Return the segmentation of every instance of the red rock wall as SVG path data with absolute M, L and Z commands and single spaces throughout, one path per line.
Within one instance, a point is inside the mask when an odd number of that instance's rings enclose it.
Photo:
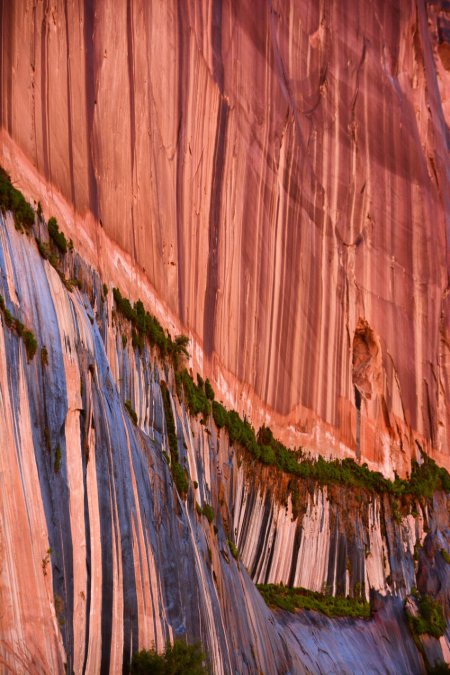
M 194 365 L 213 376 L 221 393 L 244 398 L 256 421 L 261 408 L 284 439 L 326 453 L 357 455 L 388 472 L 406 470 L 418 443 L 449 467 L 450 330 L 448 284 L 449 172 L 444 111 L 449 90 L 438 23 L 443 21 L 442 3 L 377 0 L 238 2 L 55 1 L 38 3 L 2 1 L 1 6 L 1 160 L 28 194 L 42 199 L 49 216 L 62 196 L 73 208 L 78 223 L 103 262 L 115 245 L 129 256 L 132 283 L 147 278 L 164 305 L 197 342 Z

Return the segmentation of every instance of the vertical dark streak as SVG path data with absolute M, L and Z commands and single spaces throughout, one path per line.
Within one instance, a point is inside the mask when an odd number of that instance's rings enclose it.
M 184 154 L 181 139 L 183 134 L 179 132 L 182 128 L 183 110 L 183 81 L 188 80 L 184 64 L 188 65 L 188 60 L 184 58 L 184 40 L 183 9 L 185 5 L 184 0 L 179 0 L 178 7 L 178 109 L 180 118 L 179 123 L 179 128 L 177 154 L 176 200 L 177 242 L 177 261 L 178 265 L 177 269 L 178 281 L 178 312 L 181 322 L 185 323 L 184 288 L 184 248 L 183 225 L 182 197 L 183 191 L 183 158 Z
M 32 52 L 32 70 L 33 68 L 32 77 L 32 129 L 34 145 L 34 159 L 36 167 L 39 171 L 39 164 L 37 141 L 36 118 L 36 99 L 35 82 L 36 72 L 37 52 L 39 40 L 39 29 L 37 21 L 37 8 L 35 4 L 33 7 L 33 29 Z M 1 87 L 0 91 L 4 91 Z
M 135 176 L 136 131 L 135 110 L 134 79 L 134 64 L 133 41 L 132 18 L 132 5 L 131 0 L 127 0 L 127 59 L 128 71 L 129 93 L 130 119 L 130 146 L 131 168 L 132 195 L 131 204 L 132 239 L 133 255 L 133 259 L 136 260 L 136 238 L 134 216 L 134 198 Z
M 257 574 L 259 573 L 267 550 L 267 544 L 270 533 L 272 521 L 273 519 L 272 506 L 269 492 L 266 492 L 264 503 L 264 514 L 261 523 L 257 545 L 253 559 L 253 563 L 250 576 L 255 579 Z
M 43 10 L 43 15 L 41 33 L 41 102 L 42 110 L 41 114 L 42 134 L 44 169 L 44 174 L 47 180 L 49 177 L 48 139 L 47 128 L 47 119 L 48 115 L 47 102 L 47 80 L 46 75 L 47 67 L 46 32 L 47 34 L 45 15 L 46 17 L 46 10 Z
M 361 458 L 360 436 L 361 422 L 361 396 L 358 388 L 354 385 L 354 390 L 356 410 L 356 457 L 359 462 Z
M 206 356 L 210 356 L 214 349 L 214 336 L 217 294 L 219 286 L 218 252 L 219 244 L 219 223 L 221 207 L 221 196 L 224 170 L 225 150 L 225 144 L 228 114 L 229 108 L 225 101 L 221 100 L 218 113 L 218 132 L 215 146 L 212 190 L 209 220 L 209 250 L 205 298 L 203 334 L 204 338 L 204 348 Z
M 218 253 L 219 243 L 219 223 L 221 207 L 221 197 L 224 169 L 226 132 L 229 108 L 225 100 L 221 97 L 218 114 L 218 131 L 214 153 L 211 203 L 209 218 L 209 251 L 205 297 L 203 334 L 205 354 L 210 357 L 214 349 L 214 332 L 215 328 L 217 292 L 219 287 Z M 213 74 L 222 95 L 223 94 L 224 82 L 224 71 L 222 59 L 222 0 L 213 0 L 212 34 L 211 38 L 213 54 Z
M 222 0 L 213 0 L 212 34 L 213 64 L 213 75 L 215 80 L 219 87 L 221 94 L 223 94 L 224 84 L 224 71 L 222 57 L 222 44 L 221 40 L 222 34 Z
M 13 23 L 11 14 L 15 5 L 11 3 L 8 4 L 11 13 L 8 13 L 8 26 L 7 23 L 7 7 L 3 0 L 0 0 L 1 35 L 0 88 L 2 95 L 0 102 L 0 123 L 6 126 L 10 135 L 12 131 L 11 127 L 12 121 L 12 69 L 10 66 L 12 55 L 12 46 L 11 42 L 13 33 L 12 25 Z M 6 106 L 4 102 L 5 99 L 4 94 L 6 90 Z
M 277 536 L 277 530 L 275 530 L 274 533 L 272 542 L 267 563 L 266 572 L 265 576 L 264 583 L 269 583 L 271 568 L 272 565 L 275 548 L 275 544 Z
M 302 537 L 303 530 L 301 524 L 301 520 L 300 517 L 297 521 L 296 530 L 294 539 L 292 555 L 291 566 L 288 584 L 290 586 L 294 586 L 295 579 L 297 566 L 298 556 L 300 548 Z
M 76 205 L 75 198 L 75 186 L 74 175 L 73 154 L 72 125 L 72 103 L 71 84 L 70 53 L 69 42 L 70 36 L 68 14 L 67 0 L 64 0 L 66 37 L 66 56 L 67 78 L 67 94 L 68 116 L 68 142 L 69 164 L 70 175 L 71 199 L 74 209 Z
M 130 536 L 129 546 L 122 546 L 122 549 L 123 593 L 123 674 L 126 675 L 129 671 L 129 665 L 134 651 L 137 651 L 139 631 L 138 619 L 137 584 L 134 566 L 134 552 Z M 126 520 L 130 527 L 133 520 L 137 517 L 127 505 Z
M 113 575 L 114 564 L 113 559 L 114 515 L 112 507 L 112 497 L 114 490 L 114 470 L 110 438 L 109 418 L 98 392 L 97 387 L 92 386 L 92 408 L 100 412 L 95 416 L 96 430 L 95 470 L 97 483 L 98 504 L 100 519 L 101 563 L 102 571 L 101 608 L 101 662 L 100 671 L 101 675 L 109 675 L 112 633 L 114 584 Z
M 86 549 L 86 593 L 87 591 L 85 614 L 86 618 L 84 658 L 82 670 L 83 675 L 86 671 L 87 661 L 89 649 L 90 617 L 92 582 L 91 569 L 91 541 L 89 509 L 87 483 L 87 467 L 85 464 L 83 472 L 84 510 Z
M 98 220 L 100 216 L 99 209 L 98 189 L 97 180 L 95 175 L 93 151 L 93 134 L 95 103 L 95 81 L 96 77 L 93 39 L 95 14 L 94 7 L 94 3 L 89 0 L 85 0 L 84 5 L 84 31 L 85 53 L 85 75 L 86 97 L 86 131 L 88 142 L 88 150 L 89 154 L 88 159 L 89 201 L 90 210 Z

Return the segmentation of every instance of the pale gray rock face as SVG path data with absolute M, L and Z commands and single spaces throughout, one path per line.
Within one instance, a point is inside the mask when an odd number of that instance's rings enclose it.
M 156 295 L 162 311 L 195 339 L 194 363 L 228 399 L 251 415 L 257 424 L 265 417 L 283 441 L 329 456 L 359 456 L 388 475 L 406 475 L 419 445 L 449 469 L 450 331 L 448 282 L 449 182 L 448 140 L 449 100 L 448 12 L 446 3 L 405 0 L 272 1 L 192 0 L 187 1 L 107 0 L 41 3 L 22 0 L 2 3 L 1 25 L 0 160 L 29 195 L 42 202 L 46 215 L 62 215 L 71 235 L 106 279 L 127 288 L 129 297 L 138 298 L 146 286 Z M 127 262 L 119 271 L 112 261 L 119 250 Z
M 34 239 L 16 231 L 10 217 L 0 217 L 0 291 L 10 311 L 34 331 L 39 345 L 48 348 L 48 365 L 41 363 L 40 352 L 28 364 L 23 342 L 0 321 L 0 395 L 2 418 L 0 429 L 0 665 L 18 673 L 63 673 L 65 664 L 76 673 L 120 673 L 134 651 L 153 644 L 159 649 L 176 636 L 202 641 L 213 673 L 294 673 L 367 672 L 418 673 L 425 665 L 408 631 L 401 603 L 416 583 L 439 597 L 448 610 L 449 568 L 439 551 L 449 549 L 447 499 L 441 495 L 398 523 L 392 521 L 390 500 L 375 498 L 361 502 L 344 488 L 301 490 L 299 510 L 294 512 L 284 481 L 269 468 L 256 468 L 238 453 L 209 419 L 206 426 L 189 416 L 175 394 L 173 371 L 145 347 L 142 355 L 131 346 L 129 325 L 115 315 L 111 289 L 105 299 L 100 278 L 77 254 L 67 254 L 66 275 L 83 278 L 84 290 L 68 292 L 54 268 L 40 257 Z M 333 592 L 353 592 L 357 583 L 365 593 L 379 592 L 372 621 L 327 619 L 315 613 L 288 614 L 267 608 L 253 581 L 299 583 L 316 590 L 330 584 Z M 192 480 L 186 502 L 177 495 L 164 454 L 168 447 L 160 381 L 168 383 L 176 425 L 179 455 Z M 437 660 L 443 660 L 449 651 L 446 637 L 428 647 Z M 215 527 L 196 513 L 195 503 L 213 505 Z M 226 542 L 230 537 L 237 543 L 242 558 L 236 563 Z M 136 427 L 123 405 L 129 399 L 139 418 Z M 414 562 L 414 545 L 423 544 L 418 561 Z M 394 597 L 386 604 L 381 596 L 389 593 Z M 122 334 L 129 334 L 124 348 Z M 58 468 L 57 447 L 62 457 Z

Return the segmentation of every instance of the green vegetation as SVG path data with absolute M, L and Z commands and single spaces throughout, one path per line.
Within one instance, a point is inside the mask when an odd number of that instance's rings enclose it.
M 207 378 L 204 386 L 206 397 L 211 401 L 213 401 L 215 397 L 215 393 L 212 387 L 208 378 Z
M 25 345 L 27 356 L 28 361 L 32 360 L 37 350 L 37 341 L 33 333 L 29 330 L 23 330 L 22 337 Z
M 81 279 L 74 277 L 75 278 L 65 279 L 63 281 L 66 287 L 71 292 L 74 286 L 80 290 L 82 290 L 82 283 Z
M 64 233 L 59 230 L 59 226 L 55 217 L 51 217 L 48 222 L 48 230 L 50 238 L 53 242 L 57 248 L 63 255 L 67 252 L 68 244 Z
M 134 424 L 137 425 L 138 421 L 138 419 L 137 414 L 133 408 L 130 400 L 126 400 L 124 403 L 125 407 L 129 414 Z
M 180 393 L 183 389 L 185 396 L 186 404 L 191 415 L 195 416 L 201 413 L 205 419 L 208 417 L 211 411 L 211 405 L 207 397 L 205 392 L 203 380 L 199 378 L 197 386 L 186 369 L 184 369 L 180 372 L 176 373 L 176 377 L 177 391 Z
M 24 324 L 19 320 L 13 316 L 11 312 L 6 307 L 4 299 L 2 295 L 0 295 L 0 314 L 2 314 L 7 327 L 15 332 L 23 340 L 25 347 L 28 361 L 32 360 L 37 350 L 37 341 L 32 331 L 25 328 Z
M 229 539 L 228 538 L 227 542 L 231 552 L 233 556 L 236 561 L 239 559 L 239 555 L 238 550 L 235 544 Z
M 436 638 L 440 637 L 444 634 L 446 627 L 446 622 L 442 607 L 438 602 L 428 595 L 419 595 L 416 590 L 414 594 L 418 602 L 419 612 L 419 616 L 415 617 L 408 614 L 408 623 L 414 636 L 419 636 L 423 634 L 428 634 Z
M 444 548 L 443 550 L 442 548 L 441 553 L 444 559 L 447 564 L 450 564 L 450 555 Z
M 24 325 L 21 321 L 16 318 L 14 321 L 13 325 L 16 332 L 19 336 L 20 337 L 22 337 L 24 332 Z
M 182 467 L 179 462 L 178 445 L 174 418 L 173 415 L 169 392 L 166 385 L 163 381 L 161 384 L 161 391 L 166 422 L 169 447 L 170 451 L 170 466 L 172 474 L 177 490 L 182 498 L 186 497 L 189 485 L 188 478 L 185 471 Z
M 62 455 L 60 446 L 59 443 L 56 447 L 55 451 L 54 472 L 56 473 L 60 473 Z
M 215 399 L 215 394 L 210 382 L 199 377 L 196 384 L 186 369 L 176 373 L 177 392 L 180 398 L 183 392 L 188 410 L 193 417 L 201 413 L 203 423 L 212 412 L 217 429 L 226 429 L 231 444 L 238 444 L 264 465 L 277 467 L 281 471 L 292 476 L 289 487 L 294 503 L 299 495 L 295 478 L 301 478 L 323 484 L 338 484 L 366 489 L 378 493 L 388 493 L 398 498 L 409 495 L 417 499 L 431 498 L 434 492 L 441 489 L 450 493 L 450 475 L 445 469 L 438 467 L 432 459 L 425 456 L 422 465 L 414 462 L 410 479 L 404 480 L 397 478 L 393 481 L 385 478 L 378 472 L 370 471 L 365 463 L 361 466 L 351 459 L 328 462 L 321 458 L 313 460 L 303 456 L 301 450 L 292 451 L 275 439 L 269 427 L 262 427 L 257 434 L 249 422 L 242 419 L 236 411 L 227 409 Z M 121 294 L 119 288 L 113 288 L 113 295 L 117 312 L 132 324 L 132 346 L 142 351 L 146 340 L 158 349 L 162 358 L 170 357 L 176 372 L 181 359 L 189 356 L 188 350 L 189 338 L 184 335 L 177 335 L 174 340 L 154 316 L 146 311 L 140 299 L 133 304 Z M 21 193 L 12 184 L 9 176 L 0 166 L 0 209 L 4 212 L 11 210 L 14 216 L 16 227 L 29 229 L 33 226 L 35 217 L 34 210 Z M 52 264 L 69 290 L 82 285 L 79 279 L 65 279 L 63 272 L 59 269 L 60 259 L 57 252 L 64 254 L 74 246 L 61 230 L 55 217 L 48 220 L 49 244 L 36 239 L 40 254 Z M 11 314 L 0 295 L 0 309 L 6 325 L 24 340 L 28 361 L 33 358 L 37 349 L 37 343 L 33 333 Z M 171 468 L 179 490 L 183 495 L 187 490 L 186 474 L 178 462 L 178 455 L 171 449 Z M 401 520 L 400 500 L 393 502 L 393 518 L 397 521 Z M 127 408 L 132 420 L 137 422 L 136 414 L 130 404 Z M 47 361 L 47 350 L 41 350 L 41 361 L 44 366 Z M 108 286 L 103 283 L 102 290 L 105 298 L 108 293 Z M 38 203 L 38 216 L 42 219 L 42 207 Z M 122 346 L 126 347 L 127 337 L 122 335 Z
M 266 585 L 256 585 L 268 606 L 281 608 L 290 612 L 294 612 L 298 609 L 302 609 L 318 611 L 323 613 L 330 617 L 336 616 L 364 618 L 370 618 L 371 613 L 370 604 L 363 600 L 353 598 L 327 595 L 302 588 L 291 588 L 281 585 L 268 584 Z
M 49 261 L 52 266 L 56 269 L 58 268 L 58 262 L 59 264 L 58 256 L 53 252 L 49 243 L 42 242 L 39 238 L 36 238 L 38 249 L 40 254 L 44 259 Z
M 388 493 L 398 496 L 411 495 L 417 498 L 430 498 L 438 489 L 450 492 L 450 476 L 444 468 L 438 467 L 432 459 L 425 455 L 422 465 L 414 461 L 410 481 L 397 478 L 393 481 L 386 479 L 380 472 L 370 471 L 366 464 L 360 465 L 351 459 L 327 461 L 320 457 L 316 461 L 303 457 L 301 450 L 294 452 L 275 439 L 270 428 L 262 426 L 257 435 L 248 420 L 242 420 L 236 411 L 227 411 L 225 407 L 214 400 L 212 406 L 213 417 L 217 427 L 226 429 L 231 444 L 238 443 L 258 460 L 267 465 L 273 465 L 284 472 L 305 479 L 310 479 L 323 484 L 343 484 L 347 486 L 363 488 L 379 493 Z M 399 513 L 394 509 L 394 517 Z
M 214 512 L 210 504 L 205 503 L 202 510 L 202 513 L 207 519 L 210 524 L 213 522 L 214 518 Z
M 16 228 L 20 230 L 24 227 L 25 229 L 30 230 L 34 223 L 35 216 L 34 211 L 30 204 L 26 201 L 23 195 L 20 191 L 13 187 L 10 177 L 3 168 L 0 167 L 0 208 L 2 212 L 11 211 L 13 214 Z
M 206 675 L 207 671 L 204 664 L 205 657 L 200 644 L 189 645 L 179 640 L 175 640 L 173 646 L 168 642 L 164 653 L 160 655 L 154 650 L 142 650 L 134 654 L 132 659 L 130 671 L 131 675 Z
M 199 375 L 196 384 L 185 367 L 181 372 L 175 372 L 177 394 L 181 398 L 183 391 L 188 410 L 193 417 L 201 413 L 204 422 L 212 412 L 216 426 L 227 431 L 231 444 L 239 444 L 261 463 L 270 466 L 275 466 L 283 472 L 299 478 L 308 479 L 323 484 L 338 484 L 366 489 L 378 493 L 388 493 L 400 497 L 407 494 L 417 498 L 430 498 L 436 490 L 450 491 L 450 476 L 446 470 L 437 466 L 432 459 L 425 456 L 422 465 L 414 461 L 410 480 L 396 479 L 392 481 L 383 477 L 380 472 L 371 471 L 366 464 L 359 465 L 353 459 L 337 460 L 328 462 L 320 457 L 316 460 L 303 457 L 301 449 L 294 452 L 275 439 L 270 428 L 263 426 L 256 434 L 250 423 L 233 410 L 229 411 L 215 399 L 214 392 L 208 379 L 204 382 Z M 134 347 L 143 348 L 145 338 L 149 339 L 150 344 L 159 348 L 161 357 L 171 356 L 176 371 L 179 356 L 188 356 L 188 337 L 180 334 L 173 341 L 155 317 L 146 312 L 140 299 L 132 306 L 129 300 L 122 296 L 118 288 L 113 288 L 113 294 L 118 312 L 133 324 L 132 341 Z M 395 502 L 393 512 L 394 519 L 400 520 L 399 502 Z M 293 495 L 296 489 L 292 481 L 289 487 Z M 174 470 L 181 475 L 182 471 Z
M 162 358 L 169 356 L 172 358 L 175 367 L 177 367 L 180 356 L 189 356 L 187 349 L 189 341 L 188 337 L 184 335 L 179 335 L 173 341 L 168 333 L 166 333 L 156 317 L 146 311 L 141 300 L 136 301 L 133 307 L 130 301 L 122 296 L 118 288 L 113 288 L 113 295 L 117 310 L 123 317 L 130 321 L 133 327 L 132 336 L 132 345 L 142 350 L 144 345 L 145 339 L 148 339 L 150 345 L 158 347 Z

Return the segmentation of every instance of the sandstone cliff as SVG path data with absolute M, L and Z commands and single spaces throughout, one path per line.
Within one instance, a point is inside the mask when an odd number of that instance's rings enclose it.
M 212 378 L 224 398 L 251 415 L 256 425 L 265 418 L 285 441 L 325 455 L 360 457 L 389 475 L 405 474 L 420 447 L 449 467 L 450 383 L 448 265 L 449 191 L 447 141 L 449 70 L 445 2 L 344 0 L 339 2 L 142 2 L 21 1 L 1 3 L 1 160 L 26 194 L 42 202 L 46 215 L 61 215 L 69 233 L 106 280 L 122 286 L 133 299 L 145 295 L 161 318 L 189 332 L 193 342 L 193 367 Z
M 33 236 L 16 231 L 11 216 L 0 216 L 0 396 L 2 415 L 0 436 L 0 671 L 7 673 L 120 673 L 136 650 L 154 644 L 158 649 L 175 636 L 203 642 L 212 673 L 364 673 L 371 669 L 393 674 L 425 672 L 424 653 L 429 664 L 449 660 L 450 629 L 440 639 L 428 638 L 419 652 L 409 631 L 402 604 L 414 586 L 438 598 L 448 617 L 450 610 L 448 496 L 438 491 L 430 498 L 397 503 L 390 495 L 341 485 L 320 486 L 313 481 L 299 480 L 293 490 L 288 476 L 247 456 L 212 420 L 189 415 L 184 395 L 176 393 L 173 367 L 145 343 L 139 351 L 127 321 L 119 314 L 111 291 L 75 251 L 68 251 L 57 266 L 49 253 L 47 228 L 41 220 L 34 226 L 42 255 Z M 268 610 L 254 585 L 258 581 L 291 584 L 338 594 L 372 596 L 373 619 L 330 619 L 313 612 L 294 614 Z M 171 473 L 169 420 L 173 416 L 178 458 L 190 477 L 184 500 L 177 491 Z M 27 351 L 17 320 L 35 333 L 37 350 L 32 359 Z M 199 512 L 206 504 L 212 508 L 209 520 Z M 164 405 L 162 391 L 168 391 L 168 409 Z

